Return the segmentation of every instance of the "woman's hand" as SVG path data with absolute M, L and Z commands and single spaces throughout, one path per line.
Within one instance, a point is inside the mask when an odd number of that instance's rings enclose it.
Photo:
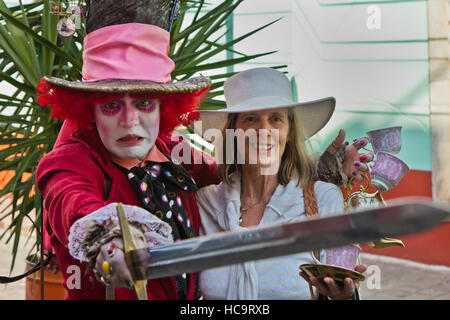
M 368 144 L 367 138 L 360 138 L 355 140 L 352 144 L 347 145 L 345 149 L 345 157 L 343 165 L 343 169 L 345 174 L 350 178 L 354 178 L 358 182 L 362 182 L 363 180 L 361 173 L 368 172 L 369 169 L 367 163 L 373 161 L 374 157 L 372 153 L 358 154 L 358 150 L 364 147 Z M 333 154 L 344 144 L 346 134 L 344 130 L 341 129 L 338 135 L 334 141 L 328 146 L 327 151 Z
M 299 274 L 310 284 L 316 287 L 320 294 L 328 297 L 332 300 L 351 300 L 355 291 L 359 287 L 359 283 L 355 282 L 350 278 L 344 278 L 344 286 L 340 287 L 331 277 L 326 277 L 322 279 L 319 279 L 315 277 L 310 277 L 303 271 Z M 362 273 L 367 270 L 367 266 L 363 264 L 355 266 L 355 271 Z

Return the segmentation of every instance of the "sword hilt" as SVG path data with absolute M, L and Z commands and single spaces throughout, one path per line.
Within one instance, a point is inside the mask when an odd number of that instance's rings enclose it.
M 137 280 L 134 270 L 134 260 L 132 256 L 131 257 L 131 252 L 137 249 L 136 242 L 130 229 L 129 223 L 126 217 L 124 209 L 122 203 L 118 203 L 117 208 L 117 212 L 120 226 L 122 233 L 122 237 L 123 243 L 126 262 L 131 276 L 133 281 L 133 287 L 136 294 L 138 300 L 148 300 L 146 289 L 147 280 Z

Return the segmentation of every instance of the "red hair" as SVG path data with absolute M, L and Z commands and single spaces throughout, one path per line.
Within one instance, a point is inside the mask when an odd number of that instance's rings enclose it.
M 51 106 L 51 117 L 57 119 L 69 119 L 77 121 L 79 128 L 93 128 L 95 123 L 94 112 L 94 105 L 101 104 L 114 99 L 122 98 L 125 94 L 119 94 L 96 92 L 84 92 L 63 88 L 49 84 L 42 79 L 36 88 L 38 99 L 38 103 L 42 106 Z M 144 94 L 131 94 L 132 98 L 149 99 L 156 99 L 160 100 L 160 112 L 164 120 L 160 122 L 160 133 L 169 134 L 178 126 L 188 126 L 191 120 L 195 120 L 198 116 L 194 110 L 200 106 L 201 101 L 209 90 L 209 87 L 199 91 L 190 93 Z

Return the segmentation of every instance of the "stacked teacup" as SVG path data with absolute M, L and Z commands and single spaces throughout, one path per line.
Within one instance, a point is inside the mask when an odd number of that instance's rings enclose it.
M 372 146 L 374 154 L 375 154 L 374 165 L 370 172 L 372 185 L 379 190 L 384 192 L 394 188 L 409 170 L 409 168 L 402 160 L 392 154 L 397 154 L 401 149 L 401 126 L 395 126 L 397 127 L 392 127 L 369 131 L 367 133 L 370 142 Z

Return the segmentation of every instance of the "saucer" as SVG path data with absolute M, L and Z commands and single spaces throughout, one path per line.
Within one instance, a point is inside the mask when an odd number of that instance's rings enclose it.
M 354 281 L 365 281 L 365 276 L 361 273 L 357 272 L 357 271 L 341 267 L 331 265 L 321 264 L 302 264 L 299 268 L 303 271 L 309 276 L 313 276 L 321 279 L 327 276 L 333 278 L 338 284 L 343 285 L 345 278 L 350 278 Z

